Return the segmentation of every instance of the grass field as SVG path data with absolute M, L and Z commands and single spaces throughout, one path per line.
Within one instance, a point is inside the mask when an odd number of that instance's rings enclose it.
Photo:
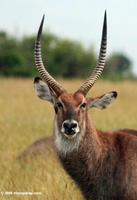
M 33 80 L 11 79 L 0 79 L 0 161 L 0 199 L 18 199 L 33 200 L 37 199 L 48 200 L 81 200 L 83 199 L 77 187 L 64 171 L 57 160 L 56 155 L 52 149 L 52 148 L 45 149 L 44 154 L 23 162 L 16 159 L 28 146 L 38 139 L 52 134 L 52 123 L 54 116 L 54 112 L 52 107 L 49 103 L 41 101 L 35 95 L 33 87 Z M 117 101 L 113 105 L 112 107 L 102 111 L 93 109 L 90 112 L 96 124 L 97 128 L 104 130 L 115 129 L 124 127 L 137 129 L 137 82 L 123 82 L 119 83 L 115 82 L 97 82 L 90 94 L 94 96 L 103 94 L 107 91 L 116 90 L 119 94 Z M 82 82 L 79 80 L 75 81 L 60 81 L 69 91 L 73 91 L 79 87 Z M 29 195 L 19 196 L 14 194 L 9 196 L 2 196 L 2 192 L 41 192 L 41 195 Z

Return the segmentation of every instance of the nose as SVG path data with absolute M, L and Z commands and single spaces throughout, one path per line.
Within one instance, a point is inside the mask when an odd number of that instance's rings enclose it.
M 63 126 L 65 133 L 72 135 L 76 133 L 76 130 L 78 126 L 78 123 L 75 121 L 68 121 L 66 120 L 63 124 Z

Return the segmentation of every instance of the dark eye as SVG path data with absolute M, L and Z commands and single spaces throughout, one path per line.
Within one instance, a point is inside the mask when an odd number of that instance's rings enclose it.
M 86 108 L 86 103 L 85 102 L 81 104 L 80 107 L 81 108 Z
M 58 108 L 63 108 L 63 104 L 61 102 L 57 102 L 56 104 Z

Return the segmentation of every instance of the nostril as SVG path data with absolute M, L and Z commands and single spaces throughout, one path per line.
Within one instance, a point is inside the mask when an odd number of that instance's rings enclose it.
M 70 127 L 70 123 L 66 122 L 64 122 L 63 125 L 65 129 L 69 129 Z
M 64 122 L 63 125 L 64 129 L 70 130 L 76 128 L 77 128 L 77 123 L 75 122 Z
M 77 127 L 77 123 L 72 123 L 71 126 L 71 128 L 76 128 Z
M 73 135 L 78 132 L 79 132 L 79 129 L 77 121 L 73 120 L 71 121 L 67 120 L 63 122 L 62 127 L 62 132 L 68 135 Z

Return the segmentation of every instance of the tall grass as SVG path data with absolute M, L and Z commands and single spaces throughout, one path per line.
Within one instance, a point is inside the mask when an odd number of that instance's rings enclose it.
M 33 80 L 11 79 L 0 79 L 0 161 L 1 159 L 0 168 L 0 192 L 11 191 L 14 192 L 23 192 L 27 191 L 32 192 L 41 192 L 41 195 L 26 195 L 24 196 L 10 195 L 9 199 L 18 199 L 33 200 L 37 199 L 48 200 L 81 200 L 83 199 L 77 187 L 64 171 L 58 161 L 54 152 L 51 147 L 45 150 L 44 154 L 23 162 L 17 160 L 16 157 L 31 144 L 38 139 L 47 136 L 52 135 L 52 123 L 54 116 L 54 112 L 52 106 L 47 102 L 43 102 L 36 97 L 33 87 Z M 98 129 L 106 130 L 109 129 L 116 129 L 124 127 L 137 129 L 137 82 L 126 82 L 128 81 L 120 83 L 116 82 L 97 82 L 89 94 L 91 96 L 95 96 L 100 95 L 108 91 L 114 90 L 118 91 L 119 95 L 117 100 L 112 107 L 102 111 L 94 109 L 90 111 L 90 114 L 94 120 Z M 72 92 L 79 87 L 82 82 L 81 80 L 65 81 L 61 80 L 60 82 L 64 85 L 65 88 Z M 0 199 L 6 199 L 7 197 L 0 194 Z

